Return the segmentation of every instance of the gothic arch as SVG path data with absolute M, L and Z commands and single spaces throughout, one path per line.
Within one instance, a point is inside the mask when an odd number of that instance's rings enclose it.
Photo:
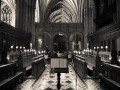
M 66 33 L 62 32 L 58 31 L 60 32 L 55 32 L 52 36 L 52 38 L 56 37 L 54 36 L 60 33 L 65 35 L 66 39 L 68 37 Z
M 38 33 L 37 37 L 41 34 L 46 34 L 51 38 L 52 37 L 50 33 L 45 31 L 46 32 L 39 32 L 39 35 Z
M 80 35 L 82 41 L 83 39 L 83 33 L 76 31 L 73 32 L 72 31 L 69 35 L 69 39 L 72 34 L 76 34 Z

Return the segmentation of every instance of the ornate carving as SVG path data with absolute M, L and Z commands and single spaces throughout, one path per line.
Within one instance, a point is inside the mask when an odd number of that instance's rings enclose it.
M 120 32 L 119 27 L 120 29 L 120 22 L 115 22 L 117 23 L 114 23 L 108 26 L 106 26 L 100 29 L 92 34 L 91 37 L 96 38 L 100 37 L 104 37 L 104 34 L 106 37 L 106 35 L 110 35 L 110 37 L 108 36 L 107 40 L 108 38 L 109 40 L 112 36 L 112 38 L 117 38 L 118 35 L 119 37 L 118 32 Z M 106 40 L 105 37 L 104 39 Z

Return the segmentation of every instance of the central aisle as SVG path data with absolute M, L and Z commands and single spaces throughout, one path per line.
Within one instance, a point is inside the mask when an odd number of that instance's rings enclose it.
M 62 73 L 61 76 L 61 90 L 102 90 L 104 89 L 101 89 L 99 85 L 93 80 L 89 79 L 85 79 L 84 81 L 79 78 L 76 74 L 71 66 L 69 64 L 69 73 Z M 21 85 L 17 86 L 15 90 L 57 90 L 57 86 L 56 88 L 57 82 L 57 76 L 56 72 L 55 74 L 50 74 L 50 68 L 48 65 L 47 68 L 38 80 L 32 79 L 28 79 L 23 83 Z M 77 80 L 76 78 L 77 76 Z M 77 85 L 76 84 L 77 82 Z M 76 88 L 77 86 L 77 89 Z
M 76 75 L 74 71 L 70 65 L 69 67 L 69 73 L 61 73 L 61 78 L 60 76 L 61 80 L 60 79 L 61 83 L 61 90 L 76 90 L 76 82 L 78 82 L 78 83 L 77 87 L 80 88 L 82 89 L 80 90 L 85 90 L 86 88 L 85 84 L 81 81 L 79 80 L 78 80 L 80 78 L 77 78 L 77 80 L 76 79 Z M 57 74 L 55 73 L 50 74 L 50 68 L 47 68 L 45 72 L 42 76 L 37 82 L 37 83 L 34 84 L 34 88 L 35 86 L 34 90 L 57 90 L 57 86 L 56 88 L 57 82 Z M 41 89 L 38 89 L 39 88 Z

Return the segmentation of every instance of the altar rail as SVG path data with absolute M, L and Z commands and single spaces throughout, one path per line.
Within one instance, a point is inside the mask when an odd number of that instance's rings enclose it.
M 112 90 L 114 89 L 115 90 L 120 90 L 120 67 L 115 65 L 107 64 L 109 63 L 104 63 L 102 66 L 102 74 L 99 74 L 101 80 L 100 84 L 101 86 L 104 82 L 104 84 L 108 84 Z
M 45 65 L 44 58 L 42 57 L 37 60 L 33 62 L 32 63 L 32 77 L 38 79 L 36 78 L 40 78 L 39 77 L 43 72 L 45 69 Z
M 75 56 L 74 56 L 73 60 L 74 64 L 74 68 L 80 77 L 83 78 L 87 77 L 87 63 L 83 60 L 82 60 L 79 58 Z

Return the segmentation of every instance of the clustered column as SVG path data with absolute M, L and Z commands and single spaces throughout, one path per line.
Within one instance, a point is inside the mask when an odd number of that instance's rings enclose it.
M 1 19 L 1 0 L 0 1 L 0 21 Z
M 33 45 L 32 46 L 36 45 L 35 44 L 35 1 L 33 0 L 16 0 L 16 28 L 17 28 L 22 31 L 27 33 L 31 33 L 32 37 L 32 39 L 30 40 L 26 40 L 29 41 L 31 42 L 27 42 L 30 43 L 32 42 Z

